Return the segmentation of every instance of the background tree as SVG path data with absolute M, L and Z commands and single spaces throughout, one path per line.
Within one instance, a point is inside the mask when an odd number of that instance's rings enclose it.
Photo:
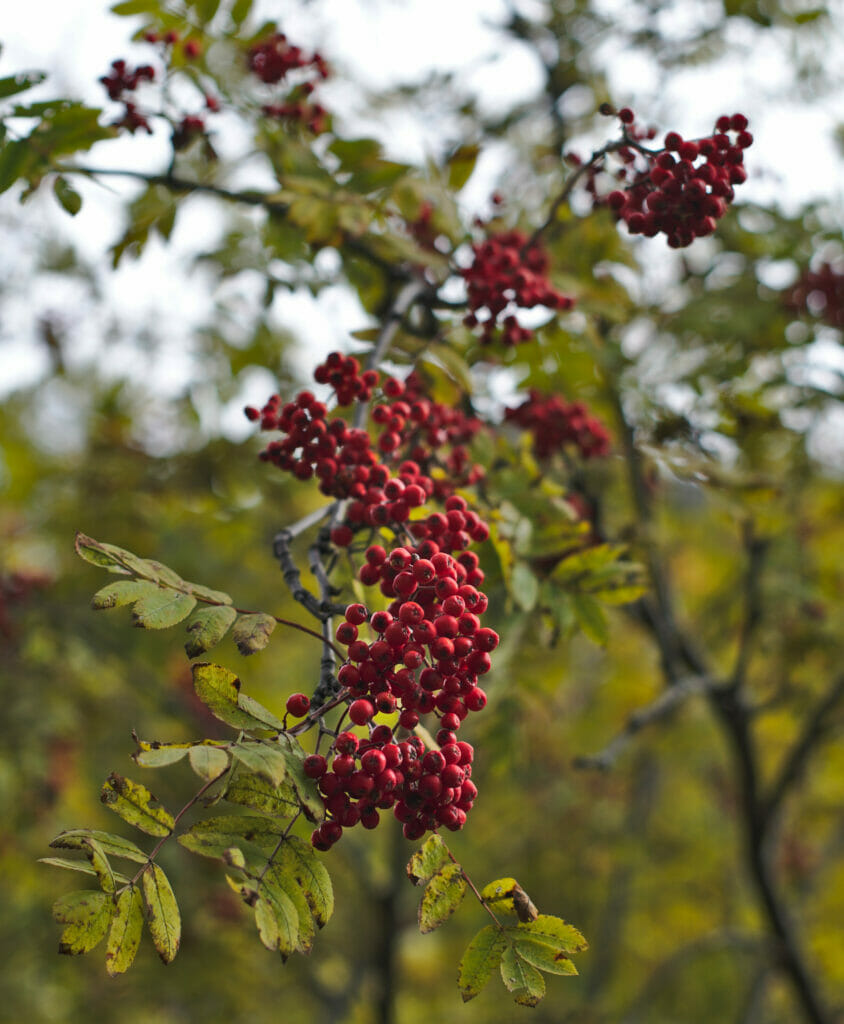
M 414 937 L 413 894 L 403 875 L 410 848 L 391 821 L 372 834 L 353 829 L 325 859 L 337 887 L 337 912 L 310 959 L 294 958 L 285 966 L 255 943 L 242 903 L 220 885 L 220 869 L 165 847 L 160 857 L 181 902 L 186 938 L 176 968 L 162 973 L 146 945 L 117 995 L 98 962 L 64 962 L 46 953 L 56 939 L 43 891 L 58 899 L 68 888 L 33 861 L 57 831 L 84 823 L 111 830 L 114 819 L 91 799 L 106 772 L 124 769 L 128 732 L 171 742 L 222 736 L 197 699 L 175 635 L 128 635 L 84 606 L 85 574 L 69 551 L 76 528 L 172 566 L 184 578 L 233 591 L 245 605 L 303 621 L 269 556 L 269 538 L 316 507 L 316 489 L 265 467 L 207 427 L 227 401 L 241 395 L 256 366 L 271 369 L 286 400 L 319 361 L 299 358 L 273 315 L 276 295 L 303 282 L 317 294 L 340 279 L 358 294 L 362 329 L 349 348 L 388 358 L 401 378 L 414 366 L 438 402 L 485 416 L 496 432 L 475 437 L 470 457 L 487 470 L 479 495 L 493 532 L 481 549 L 492 623 L 502 632 L 483 713 L 469 720 L 480 801 L 452 846 L 473 876 L 516 874 L 542 912 L 564 914 L 590 938 L 578 981 L 553 981 L 537 1014 L 556 1020 L 833 1020 L 840 1010 L 841 764 L 833 733 L 840 725 L 840 477 L 827 441 L 840 376 L 821 369 L 824 346 L 840 340 L 840 232 L 834 209 L 822 203 L 795 212 L 751 203 L 719 220 L 716 234 L 668 257 L 664 238 L 634 244 L 602 202 L 620 184 L 590 173 L 589 147 L 617 141 L 628 119 L 597 118 L 599 104 L 629 99 L 610 94 L 598 39 L 619 39 L 671 74 L 678 59 L 706 59 L 729 42 L 735 26 L 793 47 L 806 89 L 825 87 L 805 36 L 828 26 L 826 10 L 730 5 L 681 40 L 665 37 L 659 11 L 642 5 L 620 26 L 587 4 L 514 11 L 502 30 L 539 55 L 546 86 L 531 104 L 495 116 L 442 80 L 381 98 L 385 108 L 412 100 L 449 112 L 438 158 L 423 170 L 398 162 L 318 108 L 322 62 L 279 45 L 244 5 L 127 3 L 118 12 L 138 17 L 138 56 L 104 74 L 111 104 L 102 111 L 53 99 L 25 110 L 27 81 L 6 79 L 0 189 L 49 191 L 73 214 L 113 135 L 149 126 L 172 139 L 169 167 L 119 175 L 140 180 L 112 257 L 137 258 L 152 237 L 170 238 L 191 204 L 211 196 L 221 209 L 220 241 L 201 255 L 218 286 L 216 307 L 193 342 L 205 389 L 168 404 L 111 370 L 121 338 L 98 352 L 104 373 L 80 365 L 64 324 L 35 307 L 31 318 L 51 367 L 34 389 L 9 396 L 2 413 L 6 548 L 2 595 L 5 731 L 4 953 L 10 1016 L 29 1019 L 241 1016 L 325 1019 L 412 1021 L 435 1010 L 483 1020 L 511 1020 L 512 1007 L 487 993 L 458 1011 L 453 969 L 479 922 L 465 911 L 436 936 Z M 577 300 L 574 313 L 549 314 L 523 345 L 485 344 L 454 281 L 469 267 L 468 298 L 485 318 L 483 256 L 468 245 L 515 229 L 547 252 L 550 288 Z M 319 677 L 319 645 L 279 628 L 266 655 L 247 663 L 226 643 L 213 656 L 246 678 L 248 692 L 278 712 L 291 692 L 312 690 Z M 51 239 L 32 245 L 20 279 L 72 280 L 95 308 L 103 273 Z M 487 202 L 474 226 L 455 200 L 485 152 L 501 151 L 501 202 Z M 184 803 L 189 772 L 181 765 L 168 772 L 130 770 L 169 806 Z M 572 400 L 585 401 L 612 437 L 609 455 L 585 459 L 584 436 L 603 449 L 600 429 L 569 434 Z M 240 153 L 220 157 L 214 105 L 236 114 L 252 134 Z M 719 109 L 665 125 L 691 136 L 708 132 Z M 290 97 L 275 78 L 279 54 L 304 80 Z M 245 307 L 232 284 L 259 277 L 264 301 Z M 160 358 L 154 325 L 135 340 Z M 13 308 L 16 279 L 9 274 L 5 307 Z

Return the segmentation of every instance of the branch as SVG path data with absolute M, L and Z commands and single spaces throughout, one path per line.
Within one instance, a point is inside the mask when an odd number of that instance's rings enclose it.
M 817 704 L 805 724 L 802 732 L 783 761 L 778 774 L 771 786 L 767 797 L 763 802 L 764 814 L 767 820 L 774 817 L 787 793 L 802 775 L 810 758 L 832 727 L 829 717 L 844 696 L 844 674 L 841 674 L 832 684 Z
M 591 755 L 581 755 L 574 758 L 571 765 L 578 769 L 594 769 L 604 771 L 611 769 L 619 757 L 639 731 L 649 725 L 668 717 L 677 707 L 689 697 L 707 691 L 717 683 L 708 676 L 689 676 L 674 683 L 651 703 L 631 713 L 623 729 L 603 750 Z
M 65 174 L 80 174 L 90 178 L 105 177 L 123 177 L 143 182 L 149 185 L 159 185 L 177 193 L 201 193 L 213 195 L 231 202 L 261 207 L 271 212 L 282 213 L 287 212 L 288 204 L 280 201 L 272 195 L 258 190 L 231 190 L 217 185 L 185 179 L 168 173 L 159 174 L 119 168 L 98 168 L 69 164 L 56 167 L 56 171 Z

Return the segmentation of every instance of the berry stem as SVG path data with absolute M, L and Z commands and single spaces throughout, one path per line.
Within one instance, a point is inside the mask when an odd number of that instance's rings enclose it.
M 501 931 L 504 931 L 504 927 L 501 923 L 488 903 L 484 898 L 463 867 L 457 860 L 451 850 L 446 846 L 446 851 L 451 861 L 460 868 L 461 874 L 469 887 L 479 902 L 489 915 L 497 928 Z

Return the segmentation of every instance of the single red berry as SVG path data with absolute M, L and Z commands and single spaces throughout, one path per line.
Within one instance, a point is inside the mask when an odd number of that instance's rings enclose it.
M 306 757 L 303 763 L 303 769 L 306 776 L 313 779 L 320 779 L 325 775 L 327 768 L 327 762 L 325 757 L 317 754 L 313 754 Z
M 286 706 L 287 712 L 294 717 L 299 718 L 307 714 L 310 709 L 310 700 L 305 694 L 297 693 L 292 695 L 287 699 Z
M 200 41 L 194 38 L 186 40 L 183 48 L 185 56 L 188 60 L 196 59 L 200 54 L 202 49 Z
M 366 724 L 371 720 L 375 713 L 375 709 L 373 705 L 369 700 L 363 699 L 358 699 L 351 704 L 349 708 L 349 717 L 355 725 L 362 726 Z

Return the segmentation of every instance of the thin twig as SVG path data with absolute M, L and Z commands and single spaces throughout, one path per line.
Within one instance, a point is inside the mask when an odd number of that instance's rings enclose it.
M 500 931 L 504 931 L 504 927 L 499 920 L 489 905 L 488 901 L 483 897 L 463 867 L 457 860 L 447 845 L 443 844 L 450 859 L 460 870 L 461 874 L 468 886 L 482 906 L 492 919 L 496 926 Z

